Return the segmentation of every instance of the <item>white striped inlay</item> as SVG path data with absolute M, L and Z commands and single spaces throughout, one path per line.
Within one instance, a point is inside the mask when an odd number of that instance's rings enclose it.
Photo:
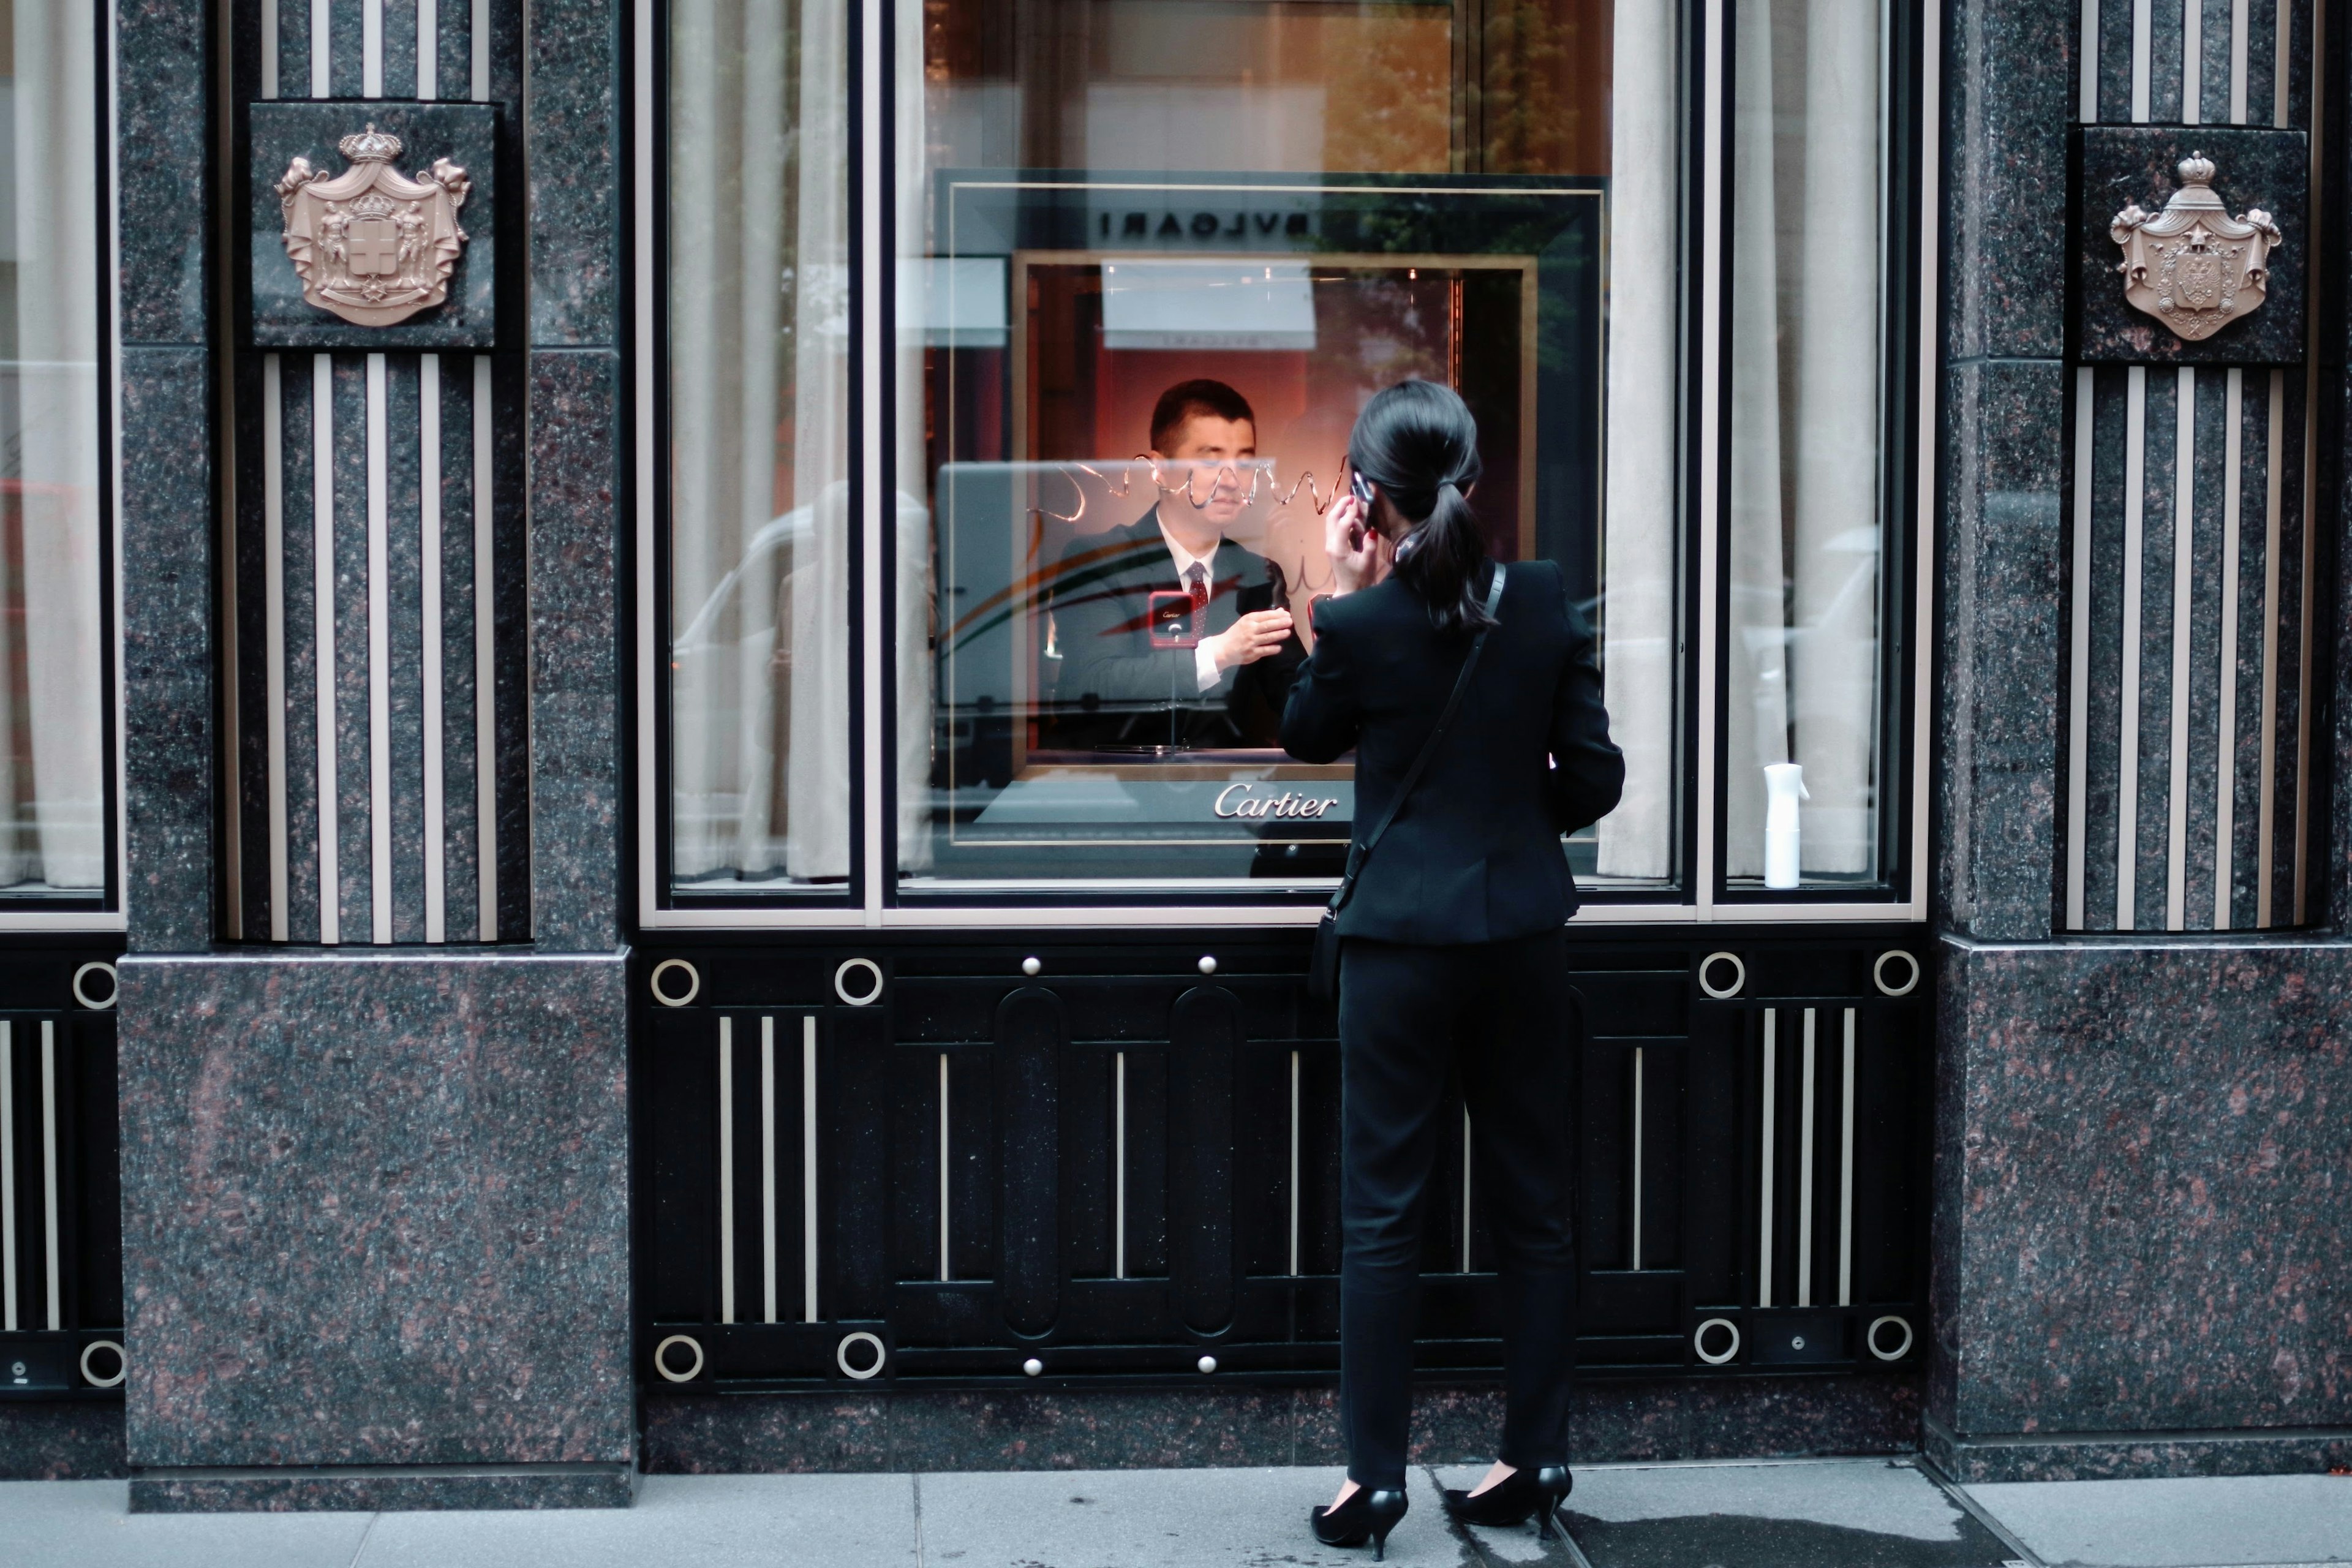
M 476 101 L 486 101 L 490 96 L 488 60 L 489 57 L 489 0 L 471 0 L 469 47 L 470 58 L 470 99 Z
M 1460 1222 L 1460 1273 L 1471 1272 L 1472 1184 L 1472 1130 L 1466 1102 L 1463 1110 L 1463 1130 L 1462 1198 Z
M 1763 1011 L 1763 1058 L 1761 1103 L 1759 1123 L 1760 1164 L 1759 1178 L 1759 1254 L 1758 1306 L 1769 1309 L 1773 1303 L 1772 1279 L 1777 1077 L 1777 1010 L 1769 1008 Z
M 719 1022 L 719 1034 L 718 1068 L 720 1322 L 732 1324 L 736 1320 L 735 1280 L 734 1164 L 733 1153 L 734 1119 L 732 1058 L 732 1018 L 722 1016 Z
M 420 100 L 429 100 L 439 98 L 437 72 L 437 12 L 436 0 L 417 0 L 416 34 L 416 81 L 415 96 Z
M 2258 767 L 2256 928 L 2273 925 L 2276 784 L 2278 608 L 2281 590 L 2284 467 L 2284 372 L 2271 371 L 2266 444 L 2267 469 L 2260 738 Z
M 341 942 L 341 902 L 334 624 L 335 607 L 332 374 L 331 355 L 322 353 L 312 355 L 313 603 L 316 702 L 314 748 L 319 847 L 320 941 L 330 945 Z
M 2187 844 L 2189 806 L 2189 689 L 2193 625 L 2197 384 L 2195 368 L 2184 365 L 2177 373 L 2174 488 L 2173 591 L 2170 668 L 2171 700 L 2168 789 L 2166 930 L 2179 931 L 2185 925 Z
M 2234 814 L 2238 763 L 2237 724 L 2239 616 L 2242 558 L 2243 372 L 2234 366 L 2227 373 L 2224 420 L 2222 547 L 2218 664 L 2217 757 L 2215 795 L 2213 930 L 2227 930 L 2232 924 L 2232 904 Z
M 2248 52 L 2250 19 L 2250 0 L 2232 0 L 2231 37 L 2230 58 L 2230 123 L 2242 125 L 2248 119 Z
M 278 55 L 281 45 L 278 7 L 278 0 L 260 0 L 260 79 L 259 96 L 265 100 L 275 100 L 278 95 Z
M 383 97 L 384 92 L 383 59 L 383 0 L 362 0 L 362 97 L 373 99 Z
M 775 1126 L 775 1044 L 773 1016 L 762 1016 L 761 1044 L 761 1234 L 763 1321 L 773 1323 L 779 1321 L 777 1310 L 777 1225 Z
M 817 1086 L 818 1056 L 816 1018 L 813 1014 L 803 1017 L 803 1064 L 802 1083 L 803 1321 L 819 1321 L 818 1136 Z
M 1811 1258 L 1813 1222 L 1813 1184 L 1816 1092 L 1816 1008 L 1803 1009 L 1800 1126 L 1800 1165 L 1798 1176 L 1798 1249 L 1796 1269 L 1797 1306 L 1807 1307 L 1812 1305 Z
M 1856 1078 L 1856 1008 L 1843 1008 L 1843 1064 L 1841 1099 L 1838 1295 L 1836 1304 L 1842 1307 L 1852 1305 L 1852 1263 L 1853 1173 Z
M 939 1057 L 938 1139 L 939 1190 L 938 1277 L 942 1281 L 949 1280 L 950 1274 L 950 1058 L 942 1051 Z
M 18 1331 L 18 1259 L 16 1186 L 13 1025 L 9 1020 L 0 1019 L 0 1330 Z
M 61 1249 L 58 1193 L 55 1021 L 42 1020 L 40 1051 L 44 1225 L 47 1322 L 52 1332 L 65 1328 L 62 1308 Z
M 2183 33 L 2181 122 L 2188 125 L 2199 124 L 2201 119 L 2201 77 L 2203 63 L 2202 15 L 2204 0 L 2183 0 Z
M 2146 367 L 2135 365 L 2128 368 L 2125 464 L 2123 581 L 2116 904 L 2116 930 L 2131 931 L 2136 923 L 2141 661 L 2141 609 L 2145 541 L 2144 519 L 2146 468 Z
M 2151 73 L 2151 0 L 2134 0 L 2131 50 L 2131 121 L 2136 123 L 2146 123 L 2150 118 Z
M 1645 1072 L 1644 1047 L 1636 1047 L 1633 1052 L 1633 1064 L 1632 1152 L 1630 1174 L 1631 1209 L 1630 1268 L 1636 1273 L 1643 1268 L 1643 1195 L 1644 1160 L 1643 1141 Z
M 2095 372 L 2085 365 L 2076 372 L 2075 449 L 2069 714 L 2067 837 L 2065 869 L 2065 921 L 2069 929 L 2083 930 L 2086 918 L 2087 818 L 2093 551 L 2092 546 L 2095 470 Z
M 2080 13 L 2078 117 L 2083 123 L 2095 123 L 2097 117 L 2100 11 L 2099 0 L 2082 0 Z
M 388 460 L 386 355 L 373 352 L 366 356 L 367 654 L 368 662 L 370 875 L 372 940 L 379 945 L 393 942 L 393 792 L 391 762 Z
M 331 95 L 330 47 L 331 22 L 331 0 L 311 0 L 310 33 L 310 98 L 324 99 Z
M 499 941 L 498 898 L 498 864 L 495 626 L 492 494 L 494 464 L 491 412 L 491 360 L 488 354 L 474 355 L 473 462 L 476 756 L 478 905 L 478 940 L 486 943 Z
M 1125 1279 L 1126 1192 L 1127 1158 L 1126 1152 L 1126 1060 L 1124 1052 L 1115 1053 L 1114 1114 L 1114 1279 Z M 1296 1257 L 1296 1199 L 1293 1195 L 1293 1253 Z M 1294 1124 L 1296 1092 L 1296 1065 L 1294 1059 Z M 1296 1166 L 1296 1134 L 1294 1126 L 1294 1173 Z M 1297 1273 L 1295 1260 L 1292 1272 Z
M 1299 1231 L 1300 1200 L 1299 1189 L 1301 1108 L 1300 1103 L 1300 1053 L 1295 1049 L 1290 1055 L 1290 1112 L 1288 1194 L 1288 1273 L 1295 1278 L 1300 1271 L 1300 1239 Z M 1123 1214 L 1120 1222 L 1123 1228 Z
M 2285 129 L 2290 125 L 2293 20 L 2293 0 L 2277 0 L 2274 27 L 2273 90 L 2273 127 Z
M 280 943 L 291 941 L 289 902 L 290 887 L 286 668 L 285 510 L 282 357 L 277 353 L 265 354 L 262 365 L 264 504 L 265 673 L 267 756 L 267 839 L 270 940 Z
M 423 767 L 424 936 L 428 943 L 446 941 L 446 795 L 444 742 L 443 547 L 440 356 L 425 353 L 419 361 L 420 557 L 421 630 L 421 713 Z

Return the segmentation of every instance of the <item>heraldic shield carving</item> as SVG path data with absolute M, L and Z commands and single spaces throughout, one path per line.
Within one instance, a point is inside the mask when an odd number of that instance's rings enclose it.
M 457 218 L 471 187 L 467 172 L 446 158 L 438 159 L 420 180 L 411 180 L 394 168 L 404 143 L 370 123 L 364 132 L 341 138 L 338 149 L 352 166 L 341 175 L 327 179 L 299 155 L 275 186 L 284 215 L 283 244 L 301 281 L 304 300 L 359 326 L 388 327 L 444 300 L 467 236 Z
M 2201 341 L 2263 305 L 2268 289 L 2270 252 L 2283 243 L 2280 230 L 2269 214 L 2256 207 L 2239 218 L 2231 217 L 2211 186 L 2216 166 L 2200 153 L 2194 153 L 2176 168 L 2181 184 L 2159 214 L 2151 215 L 2134 203 L 2114 217 L 2109 233 L 2125 253 L 2117 269 L 2124 275 L 2126 298 L 2132 307 L 2157 319 L 2185 341 Z

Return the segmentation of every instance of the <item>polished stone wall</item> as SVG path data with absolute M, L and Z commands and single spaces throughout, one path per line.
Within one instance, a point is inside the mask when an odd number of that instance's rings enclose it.
M 508 1500 L 625 1501 L 634 1447 L 627 1227 L 625 965 L 616 956 L 310 954 L 137 956 L 123 963 L 121 1062 L 130 1454 L 135 1507 L 352 1505 L 351 1482 L 367 1480 L 372 1497 L 435 1489 Z M 347 1467 L 440 1468 L 443 1476 L 353 1477 Z M 288 1467 L 329 1468 L 325 1476 L 285 1476 Z M 495 1477 L 446 1470 L 495 1466 Z

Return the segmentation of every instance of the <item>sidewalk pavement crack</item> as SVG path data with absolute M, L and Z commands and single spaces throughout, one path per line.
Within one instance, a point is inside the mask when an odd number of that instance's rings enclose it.
M 348 1568 L 358 1568 L 372 1538 L 373 1529 L 383 1516 L 380 1510 L 371 1514 L 355 1548 Z
M 925 1549 L 920 1493 L 920 1476 L 919 1472 L 909 1475 L 911 1489 L 916 1554 L 916 1568 L 925 1568 Z
M 1466 1568 L 1507 1568 L 1507 1564 L 1498 1564 L 1486 1553 L 1483 1547 L 1466 1526 L 1443 1509 L 1444 1484 L 1433 1466 L 1423 1466 L 1433 1491 L 1440 1500 L 1440 1517 L 1445 1529 L 1463 1549 L 1463 1555 L 1458 1561 Z

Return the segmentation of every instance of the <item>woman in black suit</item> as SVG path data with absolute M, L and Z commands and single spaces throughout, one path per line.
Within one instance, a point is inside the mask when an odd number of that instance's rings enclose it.
M 1574 1291 L 1570 1236 L 1568 975 L 1564 924 L 1578 904 L 1560 836 L 1598 820 L 1618 802 L 1624 765 L 1608 733 L 1592 636 L 1553 563 L 1513 562 L 1488 614 L 1495 573 L 1468 500 L 1480 468 L 1474 417 L 1451 389 L 1411 380 L 1374 396 L 1357 421 L 1348 451 L 1356 483 L 1325 520 L 1338 592 L 1316 605 L 1314 652 L 1288 697 L 1281 741 L 1300 760 L 1325 763 L 1356 749 L 1356 847 L 1384 816 L 1446 706 L 1477 637 L 1485 641 L 1442 741 L 1340 909 L 1339 1028 L 1343 1064 L 1342 1415 L 1349 1468 L 1338 1497 L 1310 1519 L 1325 1544 L 1381 1544 L 1403 1512 L 1420 1204 L 1437 1151 L 1439 1108 L 1450 1063 L 1461 1080 L 1473 1126 L 1476 1186 L 1502 1260 L 1507 1405 L 1497 1464 L 1477 1489 L 1445 1494 L 1448 1511 L 1472 1523 L 1549 1522 L 1570 1487 L 1565 1439 Z

